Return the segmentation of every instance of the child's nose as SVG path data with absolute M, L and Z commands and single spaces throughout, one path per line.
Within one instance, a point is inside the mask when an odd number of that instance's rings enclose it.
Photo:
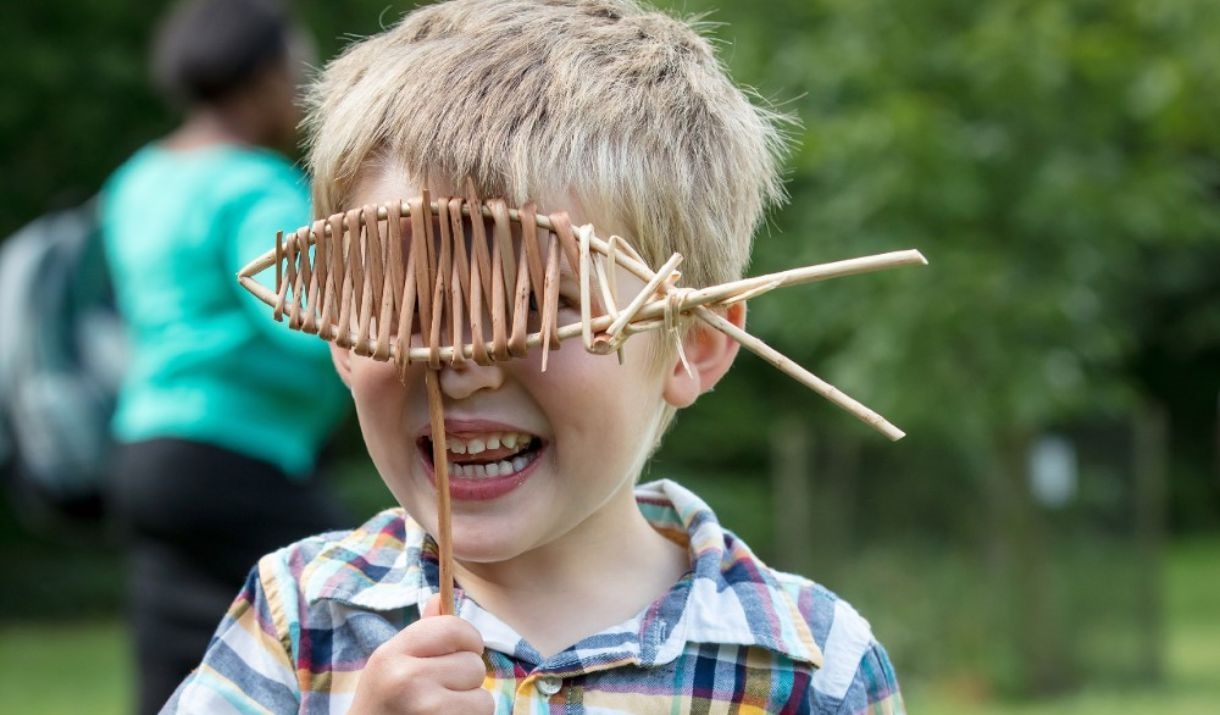
M 458 400 L 469 397 L 482 390 L 496 390 L 503 384 L 505 376 L 504 366 L 498 362 L 487 365 L 481 365 L 469 360 L 456 366 L 446 365 L 440 369 L 440 385 L 442 393 L 448 398 Z

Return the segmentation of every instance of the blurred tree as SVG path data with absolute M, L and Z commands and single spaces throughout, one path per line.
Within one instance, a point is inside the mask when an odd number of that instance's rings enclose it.
M 1019 688 L 1038 693 L 1063 687 L 1071 674 L 1048 595 L 1045 532 L 1026 485 L 1025 457 L 1030 440 L 1046 426 L 1083 415 L 1133 410 L 1151 395 L 1130 369 L 1153 334 L 1165 345 L 1202 354 L 1220 345 L 1215 308 L 1195 303 L 1182 316 L 1180 296 L 1215 293 L 1217 272 L 1202 259 L 1215 256 L 1220 242 L 1220 133 L 1215 129 L 1220 110 L 1220 4 L 1207 0 L 1161 3 L 1136 0 L 924 0 L 898 4 L 876 0 L 776 0 L 765 13 L 736 4 L 716 12 L 735 72 L 803 121 L 790 184 L 792 204 L 774 219 L 781 235 L 764 238 L 758 245 L 756 271 L 915 246 L 929 257 L 932 268 L 853 278 L 802 290 L 806 299 L 758 300 L 750 315 L 753 328 L 786 352 L 910 430 L 953 441 L 990 493 L 993 554 L 1003 574 L 1020 661 Z M 801 409 L 779 377 L 743 366 L 751 392 L 769 395 L 765 409 Z M 822 429 L 852 443 L 864 432 L 835 418 Z M 1207 388 L 1194 390 L 1214 402 L 1218 377 L 1212 372 Z M 708 421 L 733 420 L 726 407 Z
M 14 3 L 5 8 L 5 22 L 0 25 L 0 83 L 6 95 L 0 106 L 0 145 L 7 169 L 0 178 L 0 235 L 8 235 L 14 228 L 46 210 L 74 203 L 96 192 L 104 176 L 137 145 L 169 125 L 145 84 L 143 39 L 148 35 L 149 8 L 125 3 L 66 2 L 62 3 Z
M 0 237 L 7 236 L 20 225 L 50 209 L 70 205 L 96 192 L 108 174 L 140 145 L 162 135 L 173 123 L 173 112 L 159 101 L 150 86 L 146 60 L 153 24 L 170 0 L 136 3 L 107 0 L 70 0 L 59 3 L 8 3 L 4 22 L 0 24 L 0 87 L 5 92 L 0 107 L 0 151 L 6 170 L 0 178 Z M 314 29 L 320 61 L 332 57 L 350 37 L 373 33 L 384 23 L 389 23 L 416 3 L 396 3 L 393 8 L 383 1 L 359 0 L 337 3 L 320 0 L 294 2 L 304 20 Z

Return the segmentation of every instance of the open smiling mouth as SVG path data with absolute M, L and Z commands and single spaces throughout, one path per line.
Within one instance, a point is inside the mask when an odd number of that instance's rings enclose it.
M 466 479 L 488 479 L 515 475 L 523 471 L 538 458 L 543 447 L 542 439 L 525 433 L 513 432 L 490 432 L 473 434 L 446 434 L 448 468 L 451 478 Z M 426 464 L 433 469 L 433 441 L 429 435 L 419 438 L 418 445 Z

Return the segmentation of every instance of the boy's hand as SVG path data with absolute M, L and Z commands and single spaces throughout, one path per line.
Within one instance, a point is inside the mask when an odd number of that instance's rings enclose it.
M 406 715 L 410 714 L 493 715 L 495 707 L 491 694 L 481 688 L 485 675 L 485 666 L 481 656 L 484 646 L 481 636 L 472 625 L 454 616 L 439 616 L 439 596 L 433 596 L 426 605 L 421 619 L 407 627 L 376 649 L 370 657 L 358 683 L 350 713 L 363 715 L 384 714 Z

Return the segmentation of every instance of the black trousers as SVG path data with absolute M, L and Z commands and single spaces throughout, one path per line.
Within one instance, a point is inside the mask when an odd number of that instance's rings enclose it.
M 112 497 L 128 561 L 128 616 L 135 648 L 138 677 L 138 713 L 156 713 L 188 673 L 199 664 L 212 634 L 260 556 L 305 536 L 351 525 L 337 499 L 315 479 L 295 481 L 271 464 L 210 445 L 178 439 L 157 439 L 122 446 L 118 457 Z

